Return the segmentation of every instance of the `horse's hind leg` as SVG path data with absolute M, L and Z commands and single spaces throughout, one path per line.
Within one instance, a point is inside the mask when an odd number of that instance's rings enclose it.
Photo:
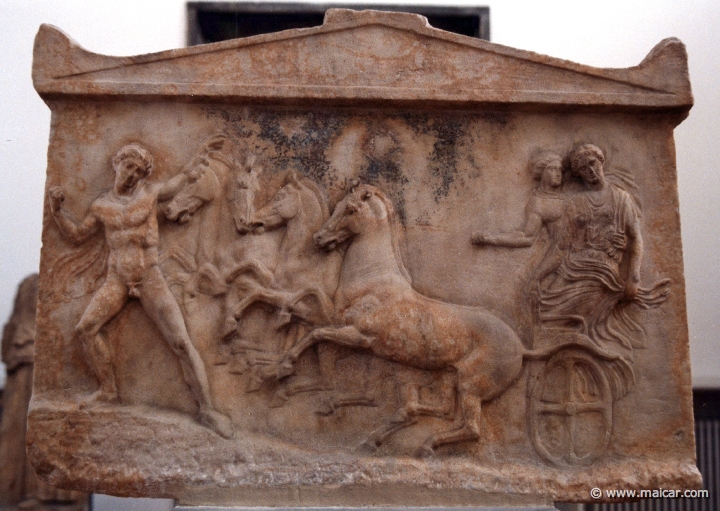
M 400 430 L 415 424 L 420 420 L 417 414 L 412 413 L 413 404 L 419 402 L 419 392 L 420 386 L 415 382 L 406 381 L 400 384 L 400 393 L 403 405 L 390 419 L 385 425 L 373 431 L 360 447 L 364 450 L 372 451 L 384 443 L 393 435 Z
M 403 405 L 390 420 L 388 424 L 374 431 L 366 441 L 365 446 L 371 448 L 379 446 L 399 430 L 419 422 L 419 416 L 430 416 L 444 418 L 451 416 L 457 407 L 458 411 L 453 425 L 457 428 L 463 425 L 463 419 L 454 400 L 457 383 L 455 371 L 445 371 L 441 376 L 441 405 L 423 404 L 420 399 L 420 389 L 426 386 L 420 384 L 413 379 L 412 373 L 404 376 L 405 380 L 400 383 L 400 392 Z M 402 381 L 403 376 L 397 376 Z
M 448 419 L 452 418 L 456 408 L 455 398 L 457 383 L 457 376 L 455 370 L 448 370 L 440 373 L 440 395 L 439 404 L 430 404 L 422 403 L 419 398 L 419 394 L 414 395 L 414 400 L 408 402 L 406 406 L 410 415 L 420 415 L 436 417 Z
M 374 338 L 365 335 L 360 332 L 353 326 L 347 326 L 343 327 L 326 327 L 316 328 L 295 344 L 288 352 L 286 356 L 278 364 L 267 371 L 263 372 L 263 378 L 268 379 L 272 377 L 279 379 L 289 376 L 294 373 L 294 365 L 302 353 L 313 345 L 323 341 L 359 349 L 363 349 L 370 348 L 374 342 Z
M 435 434 L 428 438 L 418 450 L 417 455 L 424 457 L 432 455 L 437 447 L 442 445 L 464 441 L 476 440 L 480 437 L 479 421 L 481 409 L 481 400 L 479 397 L 469 393 L 467 389 L 460 386 L 458 390 L 458 404 L 455 424 L 459 426 L 451 430 Z

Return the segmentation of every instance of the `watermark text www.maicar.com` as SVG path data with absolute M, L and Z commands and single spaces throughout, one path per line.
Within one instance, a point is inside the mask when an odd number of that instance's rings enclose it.
M 613 500 L 620 499 L 638 499 L 661 498 L 708 498 L 709 494 L 708 490 L 695 490 L 665 489 L 661 488 L 657 489 L 628 490 L 608 489 L 603 491 L 599 488 L 593 488 L 590 492 L 590 496 L 594 499 L 609 499 Z

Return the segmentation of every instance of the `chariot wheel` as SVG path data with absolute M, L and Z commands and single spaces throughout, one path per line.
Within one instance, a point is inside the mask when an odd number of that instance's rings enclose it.
M 528 414 L 531 440 L 536 451 L 547 462 L 560 466 L 590 465 L 603 455 L 611 439 L 613 398 L 609 383 L 602 366 L 592 354 L 582 349 L 570 348 L 555 354 L 540 370 L 530 395 Z

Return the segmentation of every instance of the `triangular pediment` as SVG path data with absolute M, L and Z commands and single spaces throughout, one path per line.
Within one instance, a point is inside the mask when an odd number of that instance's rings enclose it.
M 243 99 L 296 100 L 303 99 L 462 103 L 504 103 L 637 106 L 644 107 L 689 107 L 692 103 L 684 45 L 673 38 L 661 42 L 639 66 L 626 69 L 599 69 L 433 29 L 418 15 L 369 11 L 329 10 L 323 26 L 307 29 L 300 29 L 133 57 L 108 57 L 87 52 L 56 28 L 43 25 L 36 39 L 33 76 L 36 89 L 43 96 L 63 95 L 191 96 L 198 98 L 222 97 Z

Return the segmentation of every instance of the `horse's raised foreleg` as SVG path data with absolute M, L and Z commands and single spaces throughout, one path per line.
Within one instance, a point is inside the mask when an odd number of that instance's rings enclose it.
M 316 328 L 295 344 L 288 352 L 277 368 L 277 375 L 278 380 L 294 373 L 294 365 L 302 353 L 309 348 L 319 342 L 326 342 L 359 349 L 366 349 L 371 347 L 374 342 L 374 338 L 363 334 L 353 326 L 347 326 L 343 327 L 326 327 Z
M 265 265 L 260 262 L 255 260 L 239 264 L 232 268 L 226 275 L 225 280 L 229 284 L 238 278 L 241 274 L 249 274 L 253 275 L 256 281 L 266 287 L 270 287 L 274 281 L 274 277 L 272 273 Z
M 266 288 L 255 288 L 232 309 L 232 315 L 236 321 L 241 319 L 245 311 L 253 304 L 257 302 L 262 302 L 277 308 L 282 308 L 288 297 L 288 293 Z
M 243 298 L 233 305 L 231 303 L 233 299 L 231 293 L 227 293 L 224 305 L 225 320 L 222 329 L 222 338 L 229 338 L 237 332 L 238 326 L 238 322 L 243 316 L 246 310 L 253 304 L 257 302 L 263 302 L 274 306 L 278 302 L 277 295 L 279 292 L 270 289 L 254 286 Z
M 197 290 L 204 294 L 212 296 L 218 296 L 226 294 L 228 290 L 228 285 L 223 280 L 217 267 L 211 263 L 204 263 L 198 268 L 196 286 Z
M 326 292 L 317 286 L 314 286 L 297 291 L 289 301 L 287 305 L 288 310 L 294 315 L 313 325 L 325 325 L 332 324 L 334 319 L 334 304 Z M 301 302 L 307 297 L 314 297 L 318 305 L 317 311 L 320 314 L 313 314 L 314 309 Z

